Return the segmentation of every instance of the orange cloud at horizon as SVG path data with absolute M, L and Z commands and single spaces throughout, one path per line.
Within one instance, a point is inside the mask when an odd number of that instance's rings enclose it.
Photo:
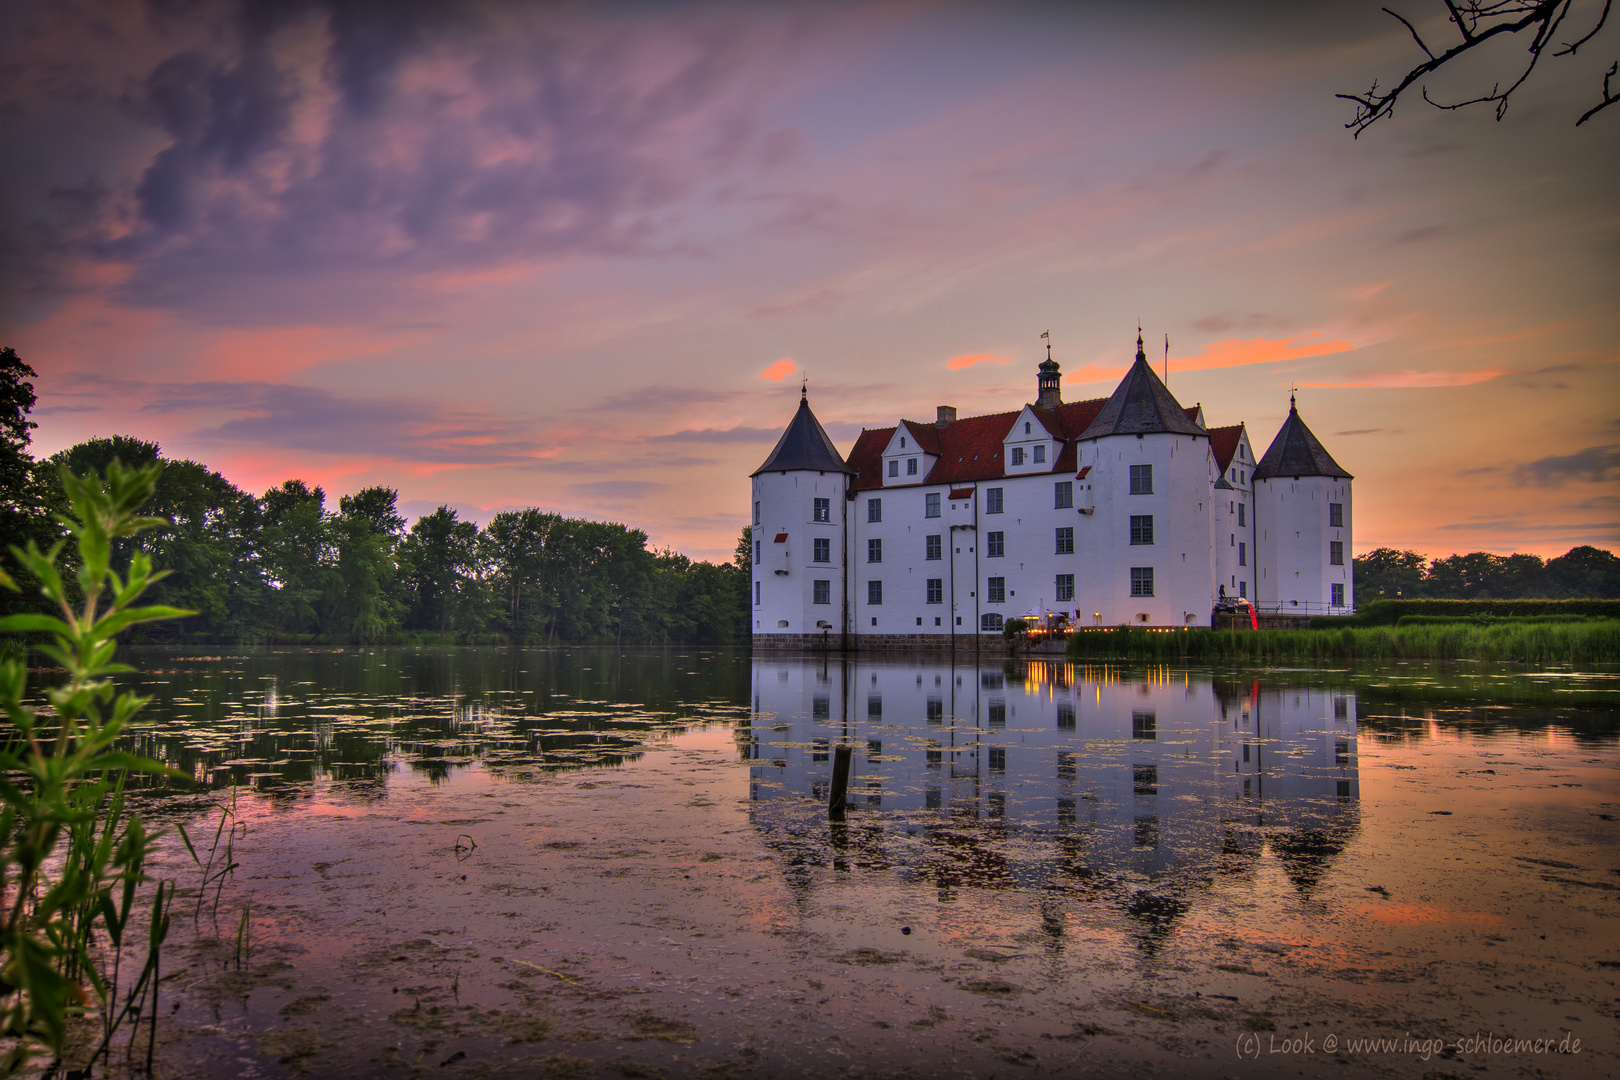
M 1227 338 L 1205 345 L 1203 353 L 1196 357 L 1171 358 L 1172 367 L 1185 371 L 1223 368 L 1275 362 L 1287 362 L 1354 349 L 1354 345 L 1344 340 L 1329 340 L 1320 332 L 1314 331 L 1303 336 L 1279 339 L 1257 338 L 1247 339 Z
M 963 370 L 981 363 L 995 363 L 1001 365 L 1005 365 L 1010 361 L 1011 357 L 992 354 L 963 354 L 955 357 L 947 361 L 946 366 L 948 370 Z
M 1404 389 L 1427 388 L 1448 388 L 1473 385 L 1493 380 L 1507 374 L 1505 370 L 1485 369 L 1473 371 L 1420 371 L 1408 369 L 1365 373 L 1358 382 L 1300 382 L 1300 387 L 1323 388 L 1395 388 Z
M 798 369 L 795 362 L 788 358 L 782 358 L 759 373 L 759 377 L 768 381 L 779 382 Z

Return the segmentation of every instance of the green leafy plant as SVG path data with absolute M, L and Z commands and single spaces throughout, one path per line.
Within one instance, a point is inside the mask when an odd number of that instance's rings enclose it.
M 63 471 L 62 481 L 73 515 L 59 518 L 76 544 L 77 565 L 68 581 L 59 567 L 66 539 L 42 553 L 33 542 L 11 554 L 40 584 L 41 595 L 62 615 L 16 614 L 0 620 L 0 631 L 49 635 L 37 647 L 66 673 L 60 683 L 44 689 L 49 712 L 25 705 L 27 668 L 13 653 L 0 663 L 0 705 L 9 723 L 0 757 L 0 1018 L 0 1076 L 16 1073 L 43 1049 L 62 1059 L 72 1017 L 98 1012 L 104 1035 L 90 1059 L 106 1054 L 120 1025 L 148 1013 L 154 1026 L 148 1057 L 155 1039 L 158 963 L 174 886 L 157 885 L 151 902 L 143 969 L 120 999 L 119 968 L 153 840 L 139 816 L 125 813 L 123 787 L 129 772 L 185 775 L 114 746 L 146 699 L 129 692 L 117 695 L 110 676 L 133 669 L 113 661 L 117 634 L 131 625 L 190 614 L 174 608 L 134 605 L 146 588 L 160 578 L 143 552 L 134 552 L 125 578 L 110 566 L 114 541 L 161 522 L 136 513 L 155 488 L 161 465 L 129 470 L 114 460 L 104 481 Z M 0 585 L 17 589 L 10 577 L 0 570 Z

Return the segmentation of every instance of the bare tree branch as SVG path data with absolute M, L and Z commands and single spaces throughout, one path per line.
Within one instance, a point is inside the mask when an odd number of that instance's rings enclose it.
M 1610 85 L 1611 80 L 1620 70 L 1620 61 L 1613 63 L 1605 74 L 1603 82 L 1603 99 L 1599 104 L 1590 109 L 1577 120 L 1576 125 L 1577 127 L 1595 114 L 1603 109 L 1620 101 L 1620 93 L 1611 92 Z
M 1381 117 L 1391 115 L 1398 99 L 1414 84 L 1419 84 L 1422 98 L 1437 109 L 1454 110 L 1481 103 L 1495 103 L 1496 119 L 1504 117 L 1511 96 L 1526 82 L 1572 8 L 1575 0 L 1443 0 L 1462 41 L 1437 56 L 1410 21 L 1390 8 L 1382 9 L 1404 26 L 1428 59 L 1414 68 L 1392 89 L 1381 92 L 1375 80 L 1366 93 L 1335 95 L 1356 105 L 1355 115 L 1345 128 L 1353 130 L 1356 136 Z M 1504 88 L 1501 80 L 1494 83 L 1489 93 L 1451 103 L 1433 100 L 1422 80 L 1454 59 L 1505 34 L 1518 34 L 1527 30 L 1533 31 L 1524 68 Z M 1606 0 L 1592 28 L 1577 40 L 1551 53 L 1555 56 L 1573 55 L 1605 26 L 1613 1 Z M 1576 126 L 1617 100 L 1609 85 L 1620 68 L 1612 67 L 1604 79 L 1602 101 L 1576 121 Z

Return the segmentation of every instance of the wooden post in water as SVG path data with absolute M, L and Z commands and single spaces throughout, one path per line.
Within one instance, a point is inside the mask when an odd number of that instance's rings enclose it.
M 843 820 L 852 759 L 852 747 L 847 743 L 841 743 L 835 747 L 833 775 L 828 809 L 830 819 L 837 821 Z

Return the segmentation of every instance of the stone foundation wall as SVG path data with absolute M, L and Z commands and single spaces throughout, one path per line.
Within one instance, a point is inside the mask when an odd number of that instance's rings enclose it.
M 957 635 L 954 639 L 948 635 L 926 634 L 852 634 L 849 638 L 849 652 L 858 653 L 908 652 L 975 653 L 980 655 L 1005 656 L 1008 650 L 1001 635 Z M 841 652 L 843 645 L 842 635 L 837 635 L 785 634 L 756 634 L 752 636 L 752 649 L 757 652 Z

